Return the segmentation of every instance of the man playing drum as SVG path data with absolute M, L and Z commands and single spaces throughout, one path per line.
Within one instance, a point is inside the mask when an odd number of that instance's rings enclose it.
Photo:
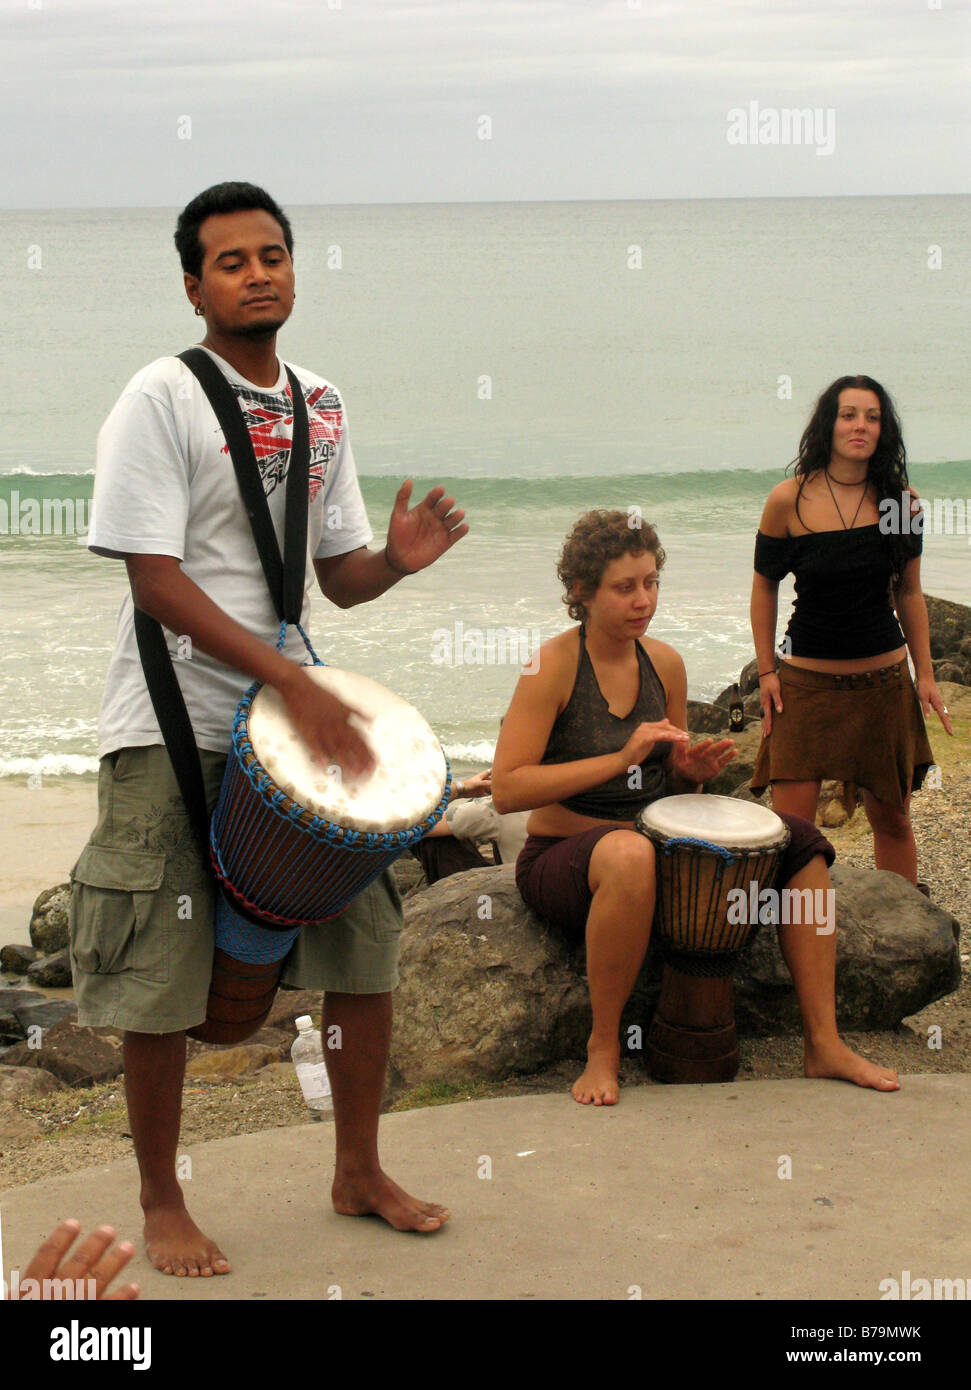
M 501 730 L 493 765 L 493 803 L 501 813 L 530 810 L 529 838 L 517 862 L 517 883 L 526 902 L 540 915 L 576 939 L 584 934 L 593 1019 L 585 1069 L 572 1088 L 577 1102 L 599 1105 L 617 1103 L 621 1016 L 646 952 L 655 910 L 655 851 L 652 842 L 633 828 L 638 808 L 670 793 L 697 791 L 736 755 L 732 741 L 706 739 L 692 747 L 687 733 L 686 676 L 683 660 L 670 645 L 645 635 L 657 608 L 659 576 L 665 557 L 654 528 L 621 512 L 592 512 L 582 517 L 565 543 L 558 569 L 570 615 L 581 624 L 546 643 L 517 686 Z M 779 925 L 780 948 L 793 979 L 804 1026 L 806 1076 L 839 1078 L 880 1090 L 898 1090 L 896 1073 L 865 1061 L 840 1042 L 835 1019 L 835 931 L 817 931 L 814 921 Z M 831 889 L 828 867 L 836 856 L 830 844 L 811 823 L 786 815 L 791 835 L 776 882 L 793 890 L 810 889 L 812 902 L 833 901 L 817 893 Z
M 72 875 L 72 962 L 80 1023 L 124 1029 L 124 1072 L 132 1136 L 139 1165 L 148 1255 L 158 1270 L 178 1275 L 224 1274 L 231 1267 L 220 1249 L 190 1219 L 176 1175 L 187 1030 L 204 1020 L 213 950 L 213 887 L 191 829 L 146 687 L 133 629 L 133 603 L 165 626 L 198 746 L 210 811 L 218 795 L 237 702 L 253 679 L 275 688 L 315 756 L 353 776 L 373 766 L 372 752 L 348 718 L 352 711 L 302 672 L 303 644 L 292 628 L 283 654 L 274 649 L 279 626 L 223 437 L 207 399 L 178 358 L 163 357 L 139 372 L 127 386 L 99 435 L 90 549 L 125 560 L 131 587 L 120 612 L 99 725 L 99 822 Z M 294 414 L 286 374 L 276 355 L 276 335 L 291 313 L 294 297 L 293 240 L 288 220 L 269 195 L 252 185 L 229 183 L 200 193 L 180 215 L 176 235 L 187 296 L 207 328 L 202 344 L 231 385 L 248 427 L 277 536 L 281 538 Z M 324 1028 L 342 1042 L 327 1054 L 334 1099 L 337 1157 L 331 1198 L 338 1213 L 379 1215 L 399 1230 L 432 1232 L 449 1218 L 446 1209 L 411 1197 L 381 1171 L 376 1135 L 391 1027 L 401 913 L 395 885 L 386 873 L 325 928 L 306 928 L 285 964 L 283 982 L 325 990 Z M 341 396 L 331 384 L 301 368 L 294 368 L 306 402 L 311 446 L 306 588 L 316 579 L 326 597 L 342 608 L 375 599 L 405 575 L 432 564 L 469 530 L 440 486 L 409 511 L 410 481 L 397 494 L 383 552 L 366 549 L 372 536 L 359 490 Z

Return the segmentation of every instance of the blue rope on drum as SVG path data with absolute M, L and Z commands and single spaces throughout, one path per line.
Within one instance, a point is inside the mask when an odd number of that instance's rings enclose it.
M 236 960 L 249 964 L 266 964 L 278 961 L 287 955 L 303 927 L 298 927 L 288 930 L 262 928 L 236 912 L 223 892 L 219 890 L 214 921 L 215 945 Z
M 726 865 L 735 861 L 735 855 L 725 847 L 698 838 L 688 837 L 676 837 L 664 842 L 663 849 L 665 854 L 670 855 L 675 847 L 680 845 L 707 850 L 715 853 L 724 859 Z

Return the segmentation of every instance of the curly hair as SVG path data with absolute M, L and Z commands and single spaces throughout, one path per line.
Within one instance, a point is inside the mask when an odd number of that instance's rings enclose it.
M 813 413 L 800 441 L 798 454 L 789 466 L 800 481 L 796 507 L 806 481 L 814 472 L 826 469 L 832 456 L 833 433 L 838 413 L 840 392 L 848 389 L 867 390 L 876 395 L 881 411 L 880 433 L 876 448 L 868 463 L 868 479 L 876 491 L 878 504 L 889 497 L 898 506 L 901 495 L 908 485 L 905 449 L 900 421 L 891 397 L 879 382 L 865 375 L 841 377 L 829 385 L 818 398 Z M 893 560 L 893 579 L 897 579 L 911 554 L 904 538 L 894 535 L 889 538 Z
M 578 596 L 581 591 L 591 595 L 599 587 L 606 567 L 613 561 L 627 554 L 650 553 L 654 555 L 658 571 L 662 569 L 666 557 L 654 527 L 641 518 L 639 508 L 631 508 L 626 512 L 597 509 L 586 513 L 579 518 L 565 542 L 557 566 L 557 573 L 566 590 L 563 599 L 572 620 L 582 622 L 586 615 L 586 607 Z

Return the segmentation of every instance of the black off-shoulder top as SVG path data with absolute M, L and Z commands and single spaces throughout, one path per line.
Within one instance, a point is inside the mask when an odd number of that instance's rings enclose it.
M 791 655 L 820 659 L 843 659 L 874 656 L 904 646 L 904 638 L 892 607 L 890 588 L 893 560 L 889 536 L 876 523 L 868 526 L 779 538 L 756 533 L 755 570 L 770 580 L 779 581 L 791 572 L 795 578 L 795 605 L 786 633 Z M 922 533 L 913 531 L 908 538 L 913 557 L 922 553 Z

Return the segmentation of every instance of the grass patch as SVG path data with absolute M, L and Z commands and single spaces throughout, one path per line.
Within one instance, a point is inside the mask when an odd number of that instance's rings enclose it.
M 390 1108 L 391 1112 L 484 1099 L 501 1092 L 501 1087 L 493 1083 L 478 1081 L 462 1083 L 452 1083 L 440 1081 L 423 1083 L 405 1092 Z
M 87 1088 L 73 1088 L 42 1095 L 28 1094 L 21 1097 L 18 1104 L 22 1113 L 41 1122 L 45 1132 L 56 1136 L 69 1130 L 73 1133 L 84 1129 L 105 1132 L 127 1124 L 127 1110 L 123 1081 L 119 1078 L 114 1081 Z

